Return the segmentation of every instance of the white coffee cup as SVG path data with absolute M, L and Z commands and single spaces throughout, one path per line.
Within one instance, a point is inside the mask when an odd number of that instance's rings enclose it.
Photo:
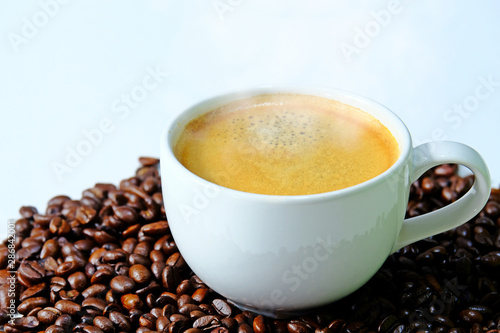
M 164 204 L 171 231 L 182 255 L 192 270 L 210 287 L 242 308 L 273 316 L 305 310 L 335 301 L 353 292 L 369 280 L 382 265 L 389 255 L 406 245 L 461 225 L 476 215 L 487 202 L 491 188 L 490 176 L 486 164 L 477 152 L 464 144 L 449 142 L 436 142 L 426 143 L 414 148 L 409 131 L 397 116 L 382 105 L 357 95 L 330 89 L 296 87 L 288 88 L 265 87 L 252 90 L 230 93 L 203 101 L 184 111 L 168 125 L 161 139 L 161 172 Z M 202 179 L 185 168 L 174 156 L 173 147 L 186 124 L 195 117 L 227 103 L 255 95 L 280 92 L 316 95 L 333 99 L 358 108 L 374 116 L 390 130 L 399 144 L 401 154 L 395 164 L 383 173 L 363 183 L 337 191 L 310 195 L 282 196 L 247 193 L 223 187 Z M 430 168 L 445 163 L 454 163 L 466 166 L 475 174 L 475 181 L 472 187 L 462 198 L 448 206 L 422 216 L 404 219 L 411 184 Z

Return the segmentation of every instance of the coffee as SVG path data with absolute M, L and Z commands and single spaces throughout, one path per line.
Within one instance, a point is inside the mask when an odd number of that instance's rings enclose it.
M 222 186 L 246 192 L 276 195 L 305 195 L 333 191 L 359 184 L 376 176 L 388 169 L 399 157 L 398 143 L 388 129 L 372 116 L 354 107 L 322 97 L 292 94 L 269 94 L 256 96 L 236 101 L 210 111 L 190 121 L 183 130 L 174 148 L 174 153 L 179 161 L 189 170 L 202 178 Z
M 303 195 L 334 191 L 358 184 L 374 177 L 388 169 L 399 157 L 398 143 L 388 129 L 372 116 L 354 107 L 322 97 L 289 93 L 261 95 L 236 101 L 210 111 L 190 121 L 181 134 L 174 148 L 177 159 L 189 170 L 202 178 L 222 186 L 246 192 L 277 195 Z

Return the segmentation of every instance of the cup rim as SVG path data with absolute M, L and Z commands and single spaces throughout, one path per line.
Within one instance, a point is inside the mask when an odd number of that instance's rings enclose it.
M 297 203 L 328 200 L 334 198 L 350 195 L 364 188 L 372 187 L 387 180 L 393 172 L 403 166 L 409 157 L 411 151 L 412 143 L 410 132 L 402 120 L 392 111 L 380 103 L 361 95 L 340 89 L 313 86 L 293 85 L 282 86 L 272 85 L 266 85 L 253 88 L 233 90 L 203 99 L 184 109 L 169 121 L 161 136 L 161 142 L 160 161 L 167 158 L 174 162 L 167 165 L 177 168 L 178 172 L 202 185 L 216 188 L 219 192 L 235 198 L 242 198 L 261 202 L 282 203 Z M 186 124 L 196 116 L 212 110 L 217 107 L 243 98 L 265 94 L 272 94 L 275 93 L 291 93 L 305 95 L 311 95 L 329 98 L 356 107 L 382 121 L 370 111 L 374 108 L 383 113 L 386 121 L 393 122 L 389 125 L 383 123 L 390 131 L 398 143 L 400 150 L 399 157 L 393 165 L 380 174 L 364 182 L 345 188 L 328 192 L 300 195 L 275 195 L 246 192 L 225 187 L 206 180 L 193 173 L 180 163 L 173 152 L 172 136 L 178 131 L 182 130 Z M 186 114 L 194 113 L 185 120 Z M 369 111 L 361 106 L 370 107 Z M 347 101 L 355 102 L 355 106 Z M 399 133 L 395 133 L 396 129 Z

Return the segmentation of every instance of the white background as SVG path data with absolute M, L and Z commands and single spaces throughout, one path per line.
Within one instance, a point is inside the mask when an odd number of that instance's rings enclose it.
M 338 88 L 358 93 L 385 104 L 403 119 L 412 132 L 415 144 L 444 138 L 469 144 L 482 153 L 490 168 L 495 187 L 500 180 L 499 134 L 500 110 L 500 4 L 496 1 L 396 1 L 335 1 L 193 0 L 99 1 L 42 0 L 38 1 L 4 1 L 0 6 L 0 230 L 4 237 L 8 219 L 17 219 L 20 205 L 33 205 L 43 212 L 47 201 L 55 195 L 66 194 L 78 200 L 82 191 L 98 182 L 118 183 L 120 179 L 132 176 L 142 155 L 159 156 L 159 137 L 168 119 L 195 102 L 218 93 L 257 85 L 278 84 L 307 84 Z M 78 149 L 86 156 L 74 157 Z

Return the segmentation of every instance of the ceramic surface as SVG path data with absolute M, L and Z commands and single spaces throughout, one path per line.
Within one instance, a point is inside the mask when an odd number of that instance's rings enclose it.
M 371 278 L 389 255 L 404 245 L 462 224 L 479 211 L 486 202 L 491 187 L 488 170 L 479 154 L 465 145 L 447 142 L 428 143 L 413 149 L 409 132 L 401 120 L 384 106 L 362 97 L 336 90 L 297 87 L 285 88 L 266 87 L 257 89 L 227 94 L 204 101 L 188 109 L 168 125 L 162 137 L 161 168 L 165 209 L 172 233 L 183 256 L 195 273 L 213 289 L 240 306 L 268 314 L 293 312 L 323 305 L 341 298 L 355 291 Z M 183 167 L 173 155 L 172 148 L 186 123 L 194 117 L 218 106 L 243 97 L 270 92 L 297 92 L 328 97 L 352 105 L 372 114 L 391 130 L 399 144 L 401 153 L 397 162 L 386 172 L 364 183 L 334 192 L 300 196 L 275 196 L 246 193 L 225 188 L 201 179 Z M 430 167 L 447 162 L 457 162 L 467 166 L 476 174 L 476 183 L 464 198 L 451 206 L 419 218 L 404 220 L 411 183 Z

